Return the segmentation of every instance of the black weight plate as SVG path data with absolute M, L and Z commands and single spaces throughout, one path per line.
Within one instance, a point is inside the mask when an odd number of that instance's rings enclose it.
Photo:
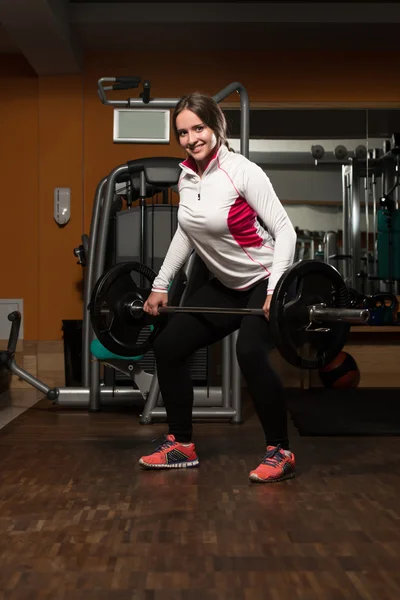
M 89 307 L 93 331 L 105 348 L 117 355 L 129 357 L 138 356 L 144 354 L 151 349 L 154 340 L 165 321 L 162 316 L 153 317 L 144 312 L 132 315 L 126 306 L 133 301 L 141 301 L 143 305 L 151 291 L 151 287 L 156 275 L 151 269 L 137 262 L 126 262 L 115 265 L 101 276 L 94 286 Z M 148 287 L 142 286 L 148 283 Z
M 278 282 L 273 295 L 270 311 L 270 326 L 278 350 L 288 363 L 304 369 L 319 369 L 333 360 L 345 345 L 350 328 L 350 324 L 339 322 L 332 322 L 325 325 L 321 323 L 320 328 L 327 328 L 329 331 L 316 331 L 315 323 L 310 329 L 308 308 L 315 304 L 323 304 L 327 307 L 346 308 L 350 303 L 347 288 L 340 274 L 334 267 L 320 261 L 306 260 L 294 264 L 282 276 Z

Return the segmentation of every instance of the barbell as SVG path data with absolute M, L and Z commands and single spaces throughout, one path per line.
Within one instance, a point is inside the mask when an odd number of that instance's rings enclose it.
M 349 292 L 339 272 L 329 264 L 312 260 L 305 260 L 294 264 L 282 275 L 274 291 L 271 301 L 269 323 L 277 349 L 286 361 L 295 366 L 306 369 L 319 369 L 334 359 L 346 343 L 351 324 L 367 324 L 370 315 L 368 309 L 350 308 Z M 136 262 L 125 262 L 113 266 L 101 276 L 94 286 L 89 307 L 91 321 L 94 333 L 106 349 L 119 356 L 130 357 L 142 355 L 150 350 L 155 338 L 167 323 L 166 316 L 173 313 L 254 315 L 265 318 L 262 308 L 242 308 L 238 309 L 213 307 L 169 306 L 160 307 L 158 316 L 153 316 L 143 311 L 143 306 L 151 291 L 151 287 L 156 275 L 151 268 Z

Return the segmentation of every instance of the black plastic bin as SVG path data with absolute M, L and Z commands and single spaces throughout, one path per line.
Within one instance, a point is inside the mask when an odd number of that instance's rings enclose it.
M 63 320 L 62 325 L 64 349 L 65 383 L 66 387 L 76 387 L 82 385 L 82 334 L 83 320 Z

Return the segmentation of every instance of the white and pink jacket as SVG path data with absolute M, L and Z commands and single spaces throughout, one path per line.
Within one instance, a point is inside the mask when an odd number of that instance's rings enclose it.
M 153 283 L 152 290 L 165 292 L 176 274 L 185 263 L 194 249 L 214 276 L 226 287 L 242 291 L 265 279 L 269 279 L 267 293 L 272 293 L 280 277 L 293 262 L 296 242 L 296 233 L 266 174 L 260 167 L 243 156 L 229 151 L 226 146 L 221 146 L 209 163 L 201 178 L 197 174 L 195 161 L 190 158 L 181 164 L 182 172 L 179 182 L 180 201 L 178 211 L 178 226 L 158 275 Z M 264 227 L 258 222 L 257 217 L 262 220 Z

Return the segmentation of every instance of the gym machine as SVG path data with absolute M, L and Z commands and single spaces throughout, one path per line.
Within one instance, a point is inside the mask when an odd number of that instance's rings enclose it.
M 382 149 L 374 148 L 366 152 L 359 152 L 354 156 L 342 161 L 342 204 L 343 208 L 342 243 L 341 253 L 337 252 L 337 233 L 327 231 L 324 242 L 326 247 L 324 260 L 339 269 L 347 286 L 363 297 L 379 293 L 398 294 L 400 277 L 400 239 L 399 194 L 400 134 L 393 134 L 390 140 L 385 140 Z M 365 243 L 363 247 L 360 225 L 363 209 L 366 224 Z

